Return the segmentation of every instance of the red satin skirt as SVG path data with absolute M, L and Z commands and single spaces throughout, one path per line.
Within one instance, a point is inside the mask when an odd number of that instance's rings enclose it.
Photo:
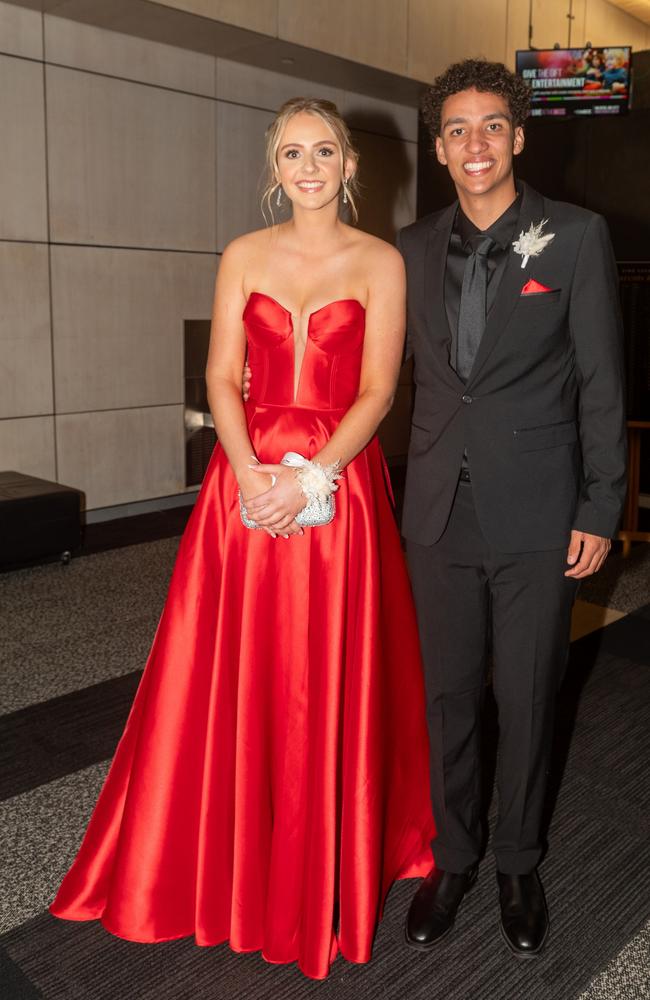
M 107 930 L 131 941 L 156 942 L 192 935 L 200 946 L 227 941 L 235 951 L 260 950 L 269 963 L 297 962 L 306 976 L 324 978 L 338 950 L 350 961 L 367 962 L 387 890 L 395 879 L 424 874 L 432 867 L 427 741 L 421 664 L 410 588 L 394 520 L 385 465 L 375 438 L 345 470 L 333 523 L 285 540 L 243 527 L 239 516 L 236 482 L 221 447 L 217 446 L 179 550 L 167 600 L 137 696 L 78 854 L 51 907 L 53 915 L 72 920 L 100 919 Z M 303 454 L 312 454 L 333 430 L 331 415 L 249 405 L 250 433 L 260 461 L 273 461 L 302 442 Z

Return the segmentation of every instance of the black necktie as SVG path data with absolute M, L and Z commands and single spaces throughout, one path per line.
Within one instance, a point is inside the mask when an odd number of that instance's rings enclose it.
M 464 270 L 458 320 L 456 371 L 460 378 L 466 381 L 469 377 L 486 324 L 486 302 L 488 267 L 488 255 L 495 242 L 488 236 L 478 233 L 468 238 L 467 242 L 472 248 L 472 253 L 468 256 Z

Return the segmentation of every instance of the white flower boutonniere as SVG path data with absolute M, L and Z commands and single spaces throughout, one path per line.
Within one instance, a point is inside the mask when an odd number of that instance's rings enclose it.
M 525 268 L 530 257 L 537 257 L 555 237 L 555 233 L 549 233 L 542 236 L 543 228 L 549 220 L 544 219 L 536 225 L 532 221 L 527 232 L 522 231 L 518 239 L 513 242 L 514 251 L 523 256 L 521 267 Z

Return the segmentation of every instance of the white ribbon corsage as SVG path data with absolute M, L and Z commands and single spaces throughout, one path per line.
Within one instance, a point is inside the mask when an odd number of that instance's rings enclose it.
M 542 236 L 543 228 L 549 219 L 542 219 L 536 226 L 532 221 L 527 232 L 522 231 L 518 239 L 512 243 L 515 252 L 523 256 L 521 267 L 525 268 L 530 257 L 538 257 L 555 236 L 554 232 Z
M 338 461 L 330 465 L 323 466 L 316 462 L 312 462 L 297 453 L 287 452 L 282 459 L 280 464 L 289 466 L 297 469 L 296 477 L 303 492 L 310 502 L 315 497 L 323 504 L 333 492 L 338 490 L 337 480 L 342 478 L 340 471 L 340 465 Z

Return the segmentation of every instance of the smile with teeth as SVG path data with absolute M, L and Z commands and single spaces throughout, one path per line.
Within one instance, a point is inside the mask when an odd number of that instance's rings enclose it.
M 297 187 L 302 191 L 308 192 L 313 192 L 320 191 L 324 185 L 324 181 L 302 181 L 297 183 Z
M 463 164 L 464 169 L 468 172 L 473 173 L 481 172 L 491 168 L 494 164 L 495 161 L 491 160 L 483 160 L 485 161 L 476 162 L 470 161 Z

